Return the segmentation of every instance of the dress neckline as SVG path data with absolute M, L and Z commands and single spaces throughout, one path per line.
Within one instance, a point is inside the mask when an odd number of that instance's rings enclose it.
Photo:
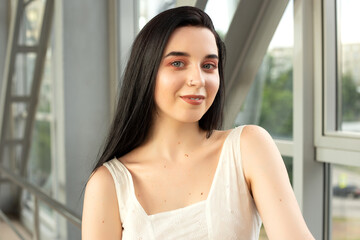
M 236 128 L 233 128 L 227 135 L 222 145 L 216 169 L 211 185 L 207 198 L 204 200 L 199 201 L 195 203 L 188 205 L 184 207 L 174 209 L 166 211 L 159 212 L 154 214 L 147 214 L 145 210 L 142 206 L 138 200 L 136 196 L 135 189 L 132 176 L 130 172 L 127 168 L 119 159 L 115 158 L 113 160 L 123 168 L 128 176 L 130 181 L 130 185 L 131 197 L 137 206 L 144 215 L 149 218 L 152 217 L 174 213 L 181 211 L 184 211 L 197 206 L 199 205 L 206 204 L 212 195 L 212 194 L 217 177 L 219 174 L 219 169 L 221 165 L 223 157 L 225 147 L 231 134 L 233 133 Z

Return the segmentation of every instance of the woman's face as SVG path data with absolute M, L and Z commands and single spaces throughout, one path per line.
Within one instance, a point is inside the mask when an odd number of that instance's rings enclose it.
M 209 29 L 201 27 L 185 26 L 187 27 L 181 27 L 175 30 L 170 37 L 164 52 L 162 60 L 157 74 L 155 90 L 155 100 L 158 117 L 167 117 L 179 121 L 188 123 L 199 121 L 209 108 L 213 102 L 219 88 L 218 57 L 218 51 L 215 38 L 213 34 Z

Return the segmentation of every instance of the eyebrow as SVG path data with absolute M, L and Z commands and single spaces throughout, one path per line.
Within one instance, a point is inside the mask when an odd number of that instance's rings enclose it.
M 170 56 L 184 56 L 189 57 L 190 55 L 188 53 L 184 52 L 178 52 L 174 51 L 169 53 L 163 58 L 166 58 Z M 206 55 L 205 58 L 207 59 L 209 58 L 214 59 L 218 59 L 218 56 L 215 54 L 208 54 L 210 55 Z

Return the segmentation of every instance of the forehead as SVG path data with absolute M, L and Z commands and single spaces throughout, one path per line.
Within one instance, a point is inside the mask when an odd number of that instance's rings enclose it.
M 218 51 L 214 34 L 208 29 L 203 27 L 187 26 L 181 27 L 176 29 L 171 35 L 165 48 L 164 55 L 169 52 L 174 51 L 179 51 L 188 52 L 197 51 L 195 52 L 203 51 L 207 54 L 217 54 Z

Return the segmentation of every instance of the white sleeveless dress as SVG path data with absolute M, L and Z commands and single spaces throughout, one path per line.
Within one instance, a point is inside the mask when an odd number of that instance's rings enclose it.
M 232 130 L 224 142 L 215 174 L 207 199 L 183 208 L 173 210 L 159 213 L 152 215 L 148 215 L 137 200 L 135 193 L 132 177 L 129 171 L 120 161 L 115 158 L 103 164 L 110 172 L 114 180 L 119 207 L 121 221 L 123 225 L 122 239 L 127 240 L 168 240 L 172 239 L 201 240 L 205 239 L 218 240 L 233 240 L 237 239 L 246 240 L 254 240 L 259 238 L 259 232 L 261 225 L 261 220 L 258 213 L 253 199 L 248 188 L 243 174 L 240 147 L 240 137 L 243 127 L 243 125 Z

